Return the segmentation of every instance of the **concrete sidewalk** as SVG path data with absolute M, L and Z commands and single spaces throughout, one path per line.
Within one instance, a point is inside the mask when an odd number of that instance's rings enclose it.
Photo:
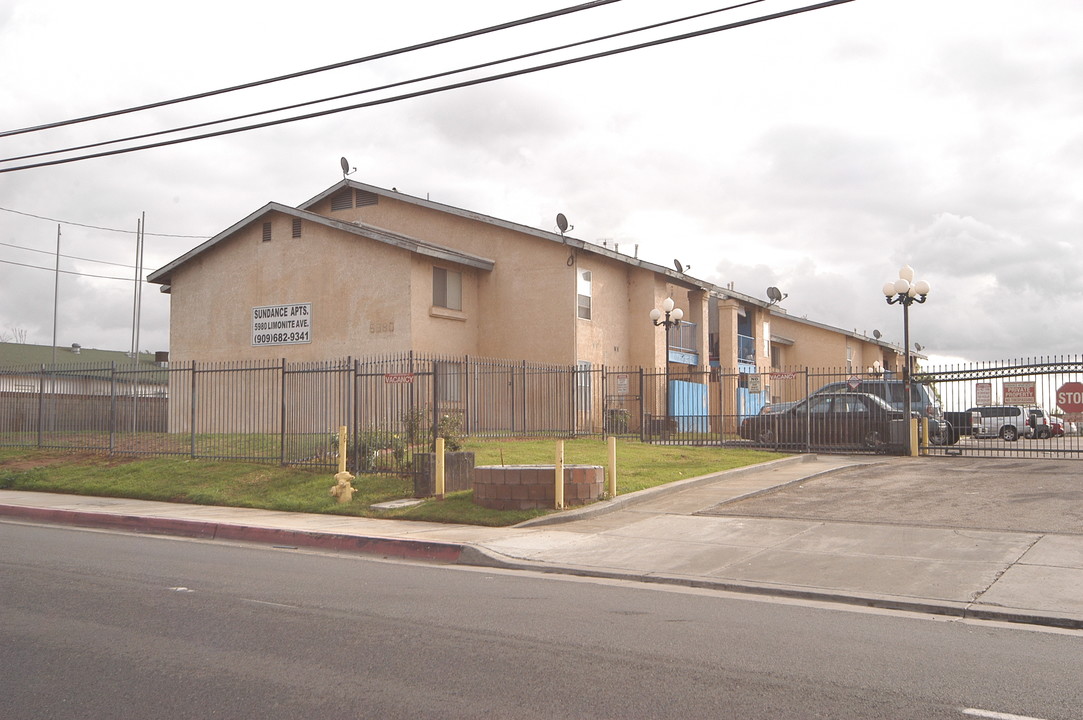
M 875 457 L 797 456 L 774 463 L 677 482 L 507 528 L 493 528 L 14 491 L 0 491 L 0 518 L 298 547 L 309 547 L 477 565 L 654 582 L 948 615 L 1083 629 L 1083 536 L 849 522 L 701 515 L 718 506 L 845 469 L 862 468 L 859 472 L 883 472 L 890 461 Z

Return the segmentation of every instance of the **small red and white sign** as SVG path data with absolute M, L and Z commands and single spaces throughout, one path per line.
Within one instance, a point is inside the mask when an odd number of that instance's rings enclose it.
M 1003 404 L 1014 405 L 1032 406 L 1036 404 L 1036 385 L 1035 381 L 1005 381 L 1003 384 Z
M 1057 390 L 1056 399 L 1057 406 L 1066 413 L 1083 413 L 1083 383 L 1072 381 L 1064 384 Z
M 977 406 L 988 406 L 993 404 L 992 397 L 992 383 L 988 382 L 977 382 L 975 390 L 975 401 Z
M 384 380 L 385 384 L 412 384 L 414 380 L 414 375 L 411 373 L 389 373 L 384 375 Z
M 861 383 L 861 379 L 855 375 L 850 377 L 847 382 L 850 388 L 855 391 L 860 387 Z

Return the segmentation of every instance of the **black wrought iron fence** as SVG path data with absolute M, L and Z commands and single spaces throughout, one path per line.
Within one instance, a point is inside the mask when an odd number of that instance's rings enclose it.
M 431 452 L 435 438 L 442 435 L 451 445 L 465 438 L 618 435 L 653 443 L 761 447 L 800 452 L 891 452 L 901 449 L 905 393 L 900 375 L 844 368 L 656 368 L 548 365 L 495 359 L 406 353 L 382 357 L 299 363 L 282 360 L 226 363 L 173 362 L 167 367 L 74 364 L 0 368 L 0 446 L 82 449 L 134 455 L 184 455 L 196 458 L 233 459 L 334 468 L 338 461 L 338 428 L 348 427 L 350 468 L 356 472 L 414 473 L 418 454 Z M 1032 362 L 992 364 L 922 370 L 912 382 L 912 410 L 927 421 L 921 443 L 924 452 L 1083 456 L 1083 360 L 1063 358 Z M 1025 408 L 1015 417 L 1016 441 L 996 410 L 973 411 L 1004 406 Z

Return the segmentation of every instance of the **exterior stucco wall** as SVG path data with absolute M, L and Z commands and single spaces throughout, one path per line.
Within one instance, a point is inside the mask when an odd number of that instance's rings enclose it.
M 567 262 L 573 253 L 570 248 L 550 239 L 528 235 L 478 219 L 451 214 L 380 195 L 377 204 L 332 212 L 329 198 L 313 206 L 312 211 L 340 220 L 355 221 L 388 229 L 418 239 L 496 260 L 495 268 L 490 273 L 477 273 L 476 343 L 469 353 L 492 358 L 523 359 L 546 363 L 574 364 L 576 360 L 576 268 Z M 449 321 L 424 324 L 427 329 L 442 329 Z M 414 340 L 423 345 L 432 341 L 419 331 Z
M 402 250 L 312 223 L 302 224 L 302 238 L 291 238 L 291 217 L 272 212 L 266 219 L 272 223 L 272 241 L 262 241 L 262 222 L 253 223 L 176 270 L 172 277 L 171 316 L 171 359 L 211 361 L 283 358 L 294 361 L 315 361 L 368 353 L 400 352 L 411 348 L 411 304 L 402 300 L 411 296 L 410 254 Z M 252 346 L 252 309 L 258 306 L 311 302 L 311 344 Z
M 852 348 L 852 371 L 863 372 L 877 361 L 890 368 L 896 354 L 876 343 L 838 331 L 798 322 L 778 314 L 771 316 L 771 333 L 794 341 L 793 345 L 783 347 L 783 368 L 811 367 L 846 369 L 847 347 Z
M 411 324 L 414 340 L 413 350 L 423 353 L 459 355 L 477 355 L 480 329 L 484 320 L 479 308 L 478 293 L 479 277 L 487 274 L 470 268 L 421 256 L 413 256 L 411 264 L 411 287 L 416 288 L 410 299 Z M 432 290 L 434 266 L 462 274 L 462 310 L 458 311 L 434 306 Z

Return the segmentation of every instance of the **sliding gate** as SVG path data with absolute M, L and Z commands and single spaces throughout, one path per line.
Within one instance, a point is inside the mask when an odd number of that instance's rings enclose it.
M 930 454 L 949 455 L 1072 459 L 1083 458 L 1083 360 L 1077 356 L 932 368 L 915 374 L 915 381 L 929 382 L 940 399 L 945 420 L 950 429 L 943 444 L 927 446 Z

